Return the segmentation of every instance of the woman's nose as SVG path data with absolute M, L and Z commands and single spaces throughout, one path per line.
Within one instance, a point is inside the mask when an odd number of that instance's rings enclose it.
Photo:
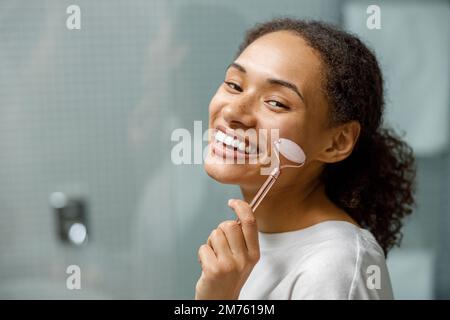
M 239 100 L 232 103 L 227 104 L 222 110 L 222 115 L 225 121 L 231 126 L 238 123 L 242 126 L 249 127 L 255 127 L 256 123 L 256 119 L 255 115 L 254 108 L 249 100 Z

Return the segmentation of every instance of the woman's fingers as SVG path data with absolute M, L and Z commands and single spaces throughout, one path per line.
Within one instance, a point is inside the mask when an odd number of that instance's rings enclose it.
M 239 200 L 229 201 L 229 206 L 234 210 L 240 219 L 240 223 L 233 221 L 226 221 L 220 224 L 218 228 L 213 230 L 208 238 L 207 243 L 201 246 L 198 252 L 198 256 L 202 269 L 202 274 L 196 286 L 196 299 L 215 298 L 226 298 L 237 299 L 240 291 L 251 271 L 259 259 L 259 252 L 258 231 L 253 213 L 250 207 L 246 202 Z
M 256 259 L 259 259 L 259 247 L 258 234 L 257 223 L 253 213 L 249 204 L 244 201 L 236 199 L 231 199 L 228 204 L 236 213 L 240 221 L 241 226 L 247 249 L 249 254 Z
M 217 258 L 213 250 L 209 245 L 205 244 L 201 245 L 198 251 L 198 258 L 203 270 L 208 267 L 215 266 L 217 263 Z
M 231 262 L 229 261 L 241 262 L 240 265 L 244 265 L 248 262 L 254 262 L 258 261 L 260 253 L 259 249 L 258 232 L 256 220 L 250 207 L 245 201 L 239 200 L 230 200 L 229 205 L 236 213 L 240 220 L 239 224 L 235 221 L 226 221 L 221 223 L 218 228 L 213 230 L 208 238 L 207 243 L 199 249 L 199 259 L 201 258 L 200 251 L 203 251 L 203 257 L 209 257 L 208 261 L 214 263 Z M 239 259 L 232 259 L 234 257 Z
M 236 221 L 231 220 L 225 221 L 220 224 L 218 228 L 223 231 L 228 241 L 232 254 L 238 257 L 244 257 L 247 253 L 248 250 L 246 246 L 245 240 L 242 229 L 240 223 L 239 225 Z
M 220 260 L 226 257 L 232 256 L 232 253 L 226 237 L 223 231 L 219 228 L 217 228 L 212 231 L 208 239 L 208 243 L 212 248 L 218 260 Z

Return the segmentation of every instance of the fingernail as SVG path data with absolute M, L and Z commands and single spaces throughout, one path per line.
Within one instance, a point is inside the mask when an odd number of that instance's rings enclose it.
M 228 201 L 228 205 L 231 206 L 231 203 L 235 200 L 233 199 L 229 199 Z

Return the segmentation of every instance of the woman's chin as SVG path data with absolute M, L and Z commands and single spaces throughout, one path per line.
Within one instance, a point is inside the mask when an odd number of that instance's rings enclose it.
M 248 159 L 242 159 L 238 160 L 226 159 L 216 154 L 209 148 L 204 164 L 204 169 L 209 176 L 215 180 L 221 183 L 227 184 L 248 185 L 256 184 L 260 183 L 261 178 L 260 169 L 260 165 L 258 162 L 254 163 Z
M 233 164 L 225 164 L 209 163 L 205 163 L 204 168 L 207 174 L 212 178 L 217 181 L 221 183 L 228 184 L 237 184 L 239 185 L 245 183 L 248 178 L 248 174 L 249 174 L 248 170 L 245 165 Z

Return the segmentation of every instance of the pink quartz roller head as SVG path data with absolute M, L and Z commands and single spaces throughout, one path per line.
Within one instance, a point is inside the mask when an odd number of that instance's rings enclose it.
M 278 178 L 281 173 L 281 169 L 288 167 L 294 167 L 294 168 L 303 166 L 306 160 L 305 154 L 301 147 L 294 142 L 288 139 L 281 138 L 273 142 L 276 150 L 275 149 L 275 154 L 277 158 L 278 162 L 277 166 L 271 173 L 267 179 L 264 183 L 260 188 L 250 204 L 253 213 L 264 198 Z M 281 165 L 281 161 L 279 157 L 279 153 L 285 158 L 295 164 L 287 164 Z M 236 220 L 239 222 L 239 219 Z
M 278 154 L 279 153 L 283 155 L 285 158 L 297 165 L 283 165 L 279 168 L 281 169 L 285 167 L 299 167 L 303 165 L 306 159 L 305 153 L 303 151 L 301 147 L 294 142 L 288 139 L 280 138 L 274 142 L 274 145 L 278 152 L 278 153 L 275 153 L 279 162 L 280 167 L 280 160 Z

